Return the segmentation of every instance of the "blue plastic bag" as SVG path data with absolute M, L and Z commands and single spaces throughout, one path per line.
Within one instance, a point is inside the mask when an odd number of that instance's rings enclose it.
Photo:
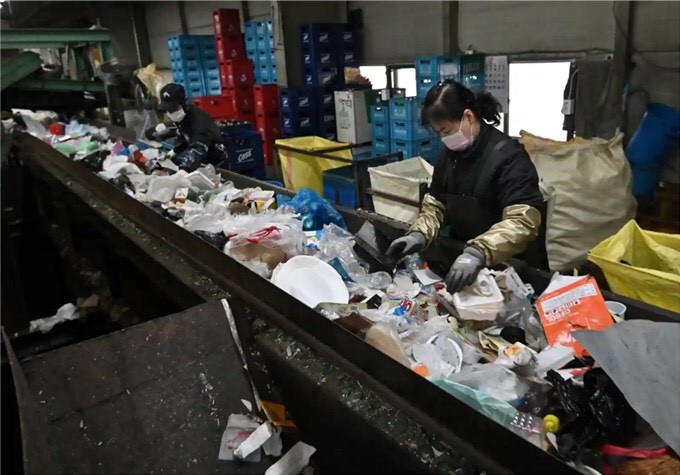
M 292 199 L 282 195 L 278 195 L 277 202 L 279 206 L 287 205 L 292 207 L 296 213 L 300 213 L 304 231 L 322 230 L 324 225 L 330 224 L 334 224 L 344 229 L 347 229 L 344 220 L 338 211 L 326 200 L 313 190 L 306 188 L 299 191 Z

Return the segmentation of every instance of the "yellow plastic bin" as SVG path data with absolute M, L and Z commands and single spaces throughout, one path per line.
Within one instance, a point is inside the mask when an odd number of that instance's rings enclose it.
M 275 145 L 287 147 L 277 149 L 283 178 L 286 188 L 297 191 L 303 188 L 310 188 L 323 196 L 323 188 L 322 175 L 324 171 L 349 165 L 348 163 L 312 155 L 303 152 L 320 152 L 324 154 L 352 161 L 352 153 L 349 144 L 332 141 L 316 136 L 277 139 Z M 348 147 L 343 150 L 334 150 L 343 146 Z
M 676 312 L 680 312 L 680 235 L 668 234 L 642 230 L 632 219 L 614 235 L 606 239 L 592 249 L 588 255 L 588 260 L 598 265 L 603 272 L 612 291 L 619 294 L 650 304 Z

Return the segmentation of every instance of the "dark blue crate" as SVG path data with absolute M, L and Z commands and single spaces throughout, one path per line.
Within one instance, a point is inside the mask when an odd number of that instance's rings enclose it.
M 337 24 L 335 27 L 336 32 L 335 34 L 338 47 L 343 49 L 348 48 L 353 49 L 357 47 L 358 43 L 358 33 L 352 24 Z
M 422 105 L 422 101 L 413 97 L 407 98 L 392 98 L 390 101 L 390 120 L 411 121 L 415 121 L 420 119 L 420 110 Z
M 302 54 L 303 58 L 303 66 L 307 68 L 334 67 L 336 66 L 339 60 L 339 56 L 336 50 L 329 49 L 325 51 L 303 50 Z
M 250 22 L 245 22 L 244 29 L 244 36 L 247 37 L 253 37 L 253 38 L 258 36 L 257 25 L 260 22 L 254 21 L 248 21 Z
M 432 138 L 411 141 L 397 140 L 393 138 L 391 140 L 391 152 L 397 152 L 402 151 L 405 159 L 420 156 L 427 159 L 432 157 L 436 152 L 436 139 Z
M 303 133 L 312 134 L 314 123 L 312 116 L 306 116 L 282 113 L 281 115 L 282 125 L 282 131 L 291 134 L 298 134 Z
M 339 57 L 340 65 L 346 67 L 359 67 L 359 57 L 355 50 L 350 50 L 344 49 L 341 53 Z
M 344 78 L 338 72 L 337 68 L 333 67 L 325 68 L 303 68 L 305 85 L 311 87 L 341 87 L 344 82 Z
M 374 137 L 372 141 L 372 148 L 374 156 L 383 155 L 390 153 L 391 146 L 391 142 L 386 139 L 378 138 Z
M 371 124 L 372 132 L 372 137 L 380 139 L 390 140 L 390 127 L 388 122 L 379 120 L 373 120 Z
M 323 194 L 324 198 L 333 204 L 344 206 L 350 208 L 356 208 L 357 204 L 356 198 L 356 194 L 353 165 L 327 170 L 322 172 Z
M 380 122 L 389 123 L 390 117 L 390 112 L 389 103 L 379 104 L 375 104 L 371 106 L 371 122 L 377 121 Z
M 222 136 L 233 135 L 239 135 L 246 132 L 254 132 L 253 126 L 250 122 L 244 121 L 225 121 L 218 123 L 218 127 L 219 131 Z
M 234 134 L 222 135 L 229 163 L 230 170 L 237 172 L 249 171 L 253 173 L 258 174 L 257 178 L 265 179 L 264 172 L 264 159 L 263 146 L 261 136 L 258 132 L 252 131 L 247 131 L 240 134 Z
M 271 36 L 273 33 L 272 20 L 265 20 L 261 21 L 254 22 L 256 23 L 256 31 L 258 36 Z
M 308 50 L 320 50 L 320 48 L 338 48 L 337 31 L 334 24 L 305 24 L 300 26 L 300 35 L 302 48 Z
M 319 110 L 314 113 L 314 120 L 315 118 L 314 126 L 315 130 L 324 131 L 331 129 L 336 130 L 336 122 L 335 107 L 331 108 L 327 108 Z
M 314 99 L 312 97 L 312 91 L 310 90 L 298 88 L 281 88 L 279 91 L 280 109 L 282 113 L 293 115 L 305 114 L 310 116 Z
M 311 96 L 313 100 L 313 107 L 317 110 L 326 110 L 330 108 L 335 109 L 334 90 L 327 88 L 311 88 Z
M 419 121 L 408 121 L 392 120 L 390 126 L 390 138 L 393 140 L 397 140 L 412 141 L 431 138 L 433 134 L 430 128 L 423 127 Z
M 439 69 L 440 65 L 453 60 L 452 58 L 441 56 L 427 56 L 416 58 L 415 62 L 416 76 L 422 78 L 429 78 L 435 80 L 435 82 L 439 80 Z

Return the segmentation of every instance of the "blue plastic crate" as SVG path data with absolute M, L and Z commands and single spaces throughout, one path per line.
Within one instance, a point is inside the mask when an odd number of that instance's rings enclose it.
M 399 140 L 392 138 L 391 141 L 391 152 L 403 152 L 405 159 L 420 156 L 426 159 L 436 153 L 436 139 L 431 137 L 424 139 L 411 141 Z
M 171 70 L 173 74 L 173 79 L 178 80 L 183 82 L 186 81 L 190 82 L 192 81 L 201 83 L 203 75 L 201 70 L 197 69 L 183 69 L 179 67 L 173 67 Z
M 341 87 L 342 83 L 340 75 L 339 75 L 336 67 L 325 67 L 323 68 L 304 68 L 304 82 L 306 86 L 315 87 Z
M 222 135 L 229 163 L 230 170 L 237 172 L 249 172 L 254 174 L 257 178 L 264 179 L 264 157 L 263 146 L 261 136 L 258 132 L 252 131 L 248 131 L 237 134 Z
M 190 83 L 176 80 L 176 82 L 183 85 L 187 99 L 190 100 L 195 97 L 206 96 L 204 87 L 202 82 L 198 83 Z
M 355 28 L 350 24 L 336 24 L 335 27 L 337 41 L 340 48 L 355 48 L 358 44 L 358 34 Z
M 437 80 L 433 82 L 430 78 L 426 79 L 421 79 L 417 80 L 416 89 L 417 92 L 415 96 L 419 99 L 425 99 L 429 90 L 437 84 Z
M 253 52 L 257 53 L 259 51 L 258 48 L 258 37 L 256 36 L 246 36 L 244 40 L 246 53 L 247 52 Z
M 218 69 L 214 68 L 204 68 L 202 71 L 203 79 L 206 80 L 220 80 L 220 74 Z
M 284 133 L 295 134 L 306 133 L 311 134 L 313 130 L 314 122 L 311 116 L 305 115 L 300 115 L 281 113 L 282 126 L 282 130 Z
M 388 139 L 385 139 L 373 137 L 372 144 L 372 152 L 374 156 L 383 155 L 390 153 L 391 143 Z
M 389 103 L 382 103 L 378 104 L 371 105 L 371 122 L 377 121 L 380 122 L 389 123 L 390 119 L 390 110 Z
M 249 21 L 244 23 L 244 35 L 246 38 L 249 37 L 256 37 L 258 36 L 257 25 L 259 22 L 255 21 Z
M 331 67 L 336 67 L 338 60 L 338 55 L 335 50 L 319 51 L 307 50 L 303 50 L 303 65 L 308 68 Z
M 355 50 L 350 50 L 344 49 L 340 56 L 340 62 L 342 66 L 349 67 L 359 67 L 359 57 Z
M 265 36 L 258 36 L 257 41 L 257 50 L 260 51 L 264 51 L 272 49 L 274 46 L 273 38 L 270 34 Z
M 267 52 L 266 61 L 269 66 L 273 68 L 277 67 L 276 66 L 274 51 L 275 50 L 268 50 Z
M 197 47 L 199 43 L 198 35 L 176 35 L 178 36 L 168 37 L 168 45 L 170 49 L 174 49 L 179 48 L 185 46 L 190 46 Z
M 245 132 L 250 132 L 254 131 L 253 126 L 250 122 L 244 121 L 227 121 L 218 126 L 219 131 L 222 136 L 233 135 L 239 135 Z
M 279 91 L 280 109 L 282 113 L 289 114 L 297 114 L 304 113 L 309 115 L 312 108 L 313 100 L 311 96 L 312 91 L 300 88 L 281 88 Z
M 312 50 L 317 50 L 324 47 L 331 48 L 337 48 L 338 44 L 335 25 L 333 24 L 305 24 L 300 26 L 301 44 L 303 49 Z
M 353 165 L 350 165 L 329 170 L 322 172 L 323 194 L 324 198 L 333 204 L 355 209 L 357 205 Z
M 431 138 L 433 134 L 431 130 L 421 125 L 421 123 L 417 121 L 407 121 L 391 120 L 390 137 L 393 140 L 399 140 L 412 141 Z
M 171 57 L 171 68 L 183 70 L 199 70 L 202 66 L 201 61 L 198 59 L 174 58 Z
M 390 140 L 390 127 L 388 122 L 379 120 L 375 120 L 371 122 L 372 133 L 372 137 L 380 139 Z
M 218 75 L 217 79 L 210 79 L 204 78 L 204 85 L 207 95 L 220 95 L 222 91 L 220 79 Z
M 418 98 L 412 97 L 407 98 L 392 98 L 390 101 L 390 120 L 415 121 L 420 119 L 420 110 L 422 103 Z
M 439 66 L 443 63 L 451 61 L 452 58 L 441 56 L 426 56 L 422 57 L 416 58 L 415 63 L 416 75 L 417 77 L 434 79 L 435 81 L 439 80 Z
M 256 31 L 259 36 L 263 36 L 272 35 L 273 33 L 272 20 L 269 20 L 256 21 Z

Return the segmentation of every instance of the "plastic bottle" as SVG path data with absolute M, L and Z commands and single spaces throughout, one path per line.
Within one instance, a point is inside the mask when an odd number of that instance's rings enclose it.
M 523 413 L 518 411 L 510 424 L 512 431 L 522 436 L 537 446 L 542 448 L 545 438 L 546 426 L 545 421 L 541 418 L 527 413 Z
M 415 279 L 415 275 L 414 270 L 420 270 L 424 268 L 423 262 L 419 255 L 420 254 L 413 254 L 408 256 L 405 262 L 406 268 L 411 276 L 411 277 Z

